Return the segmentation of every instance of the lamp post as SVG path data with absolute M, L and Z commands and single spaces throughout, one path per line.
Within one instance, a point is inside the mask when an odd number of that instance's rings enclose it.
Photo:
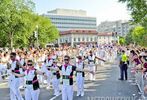
M 34 31 L 34 35 L 36 39 L 36 43 L 37 41 L 36 45 L 37 49 L 39 47 L 38 34 L 38 25 L 36 25 L 36 31 Z

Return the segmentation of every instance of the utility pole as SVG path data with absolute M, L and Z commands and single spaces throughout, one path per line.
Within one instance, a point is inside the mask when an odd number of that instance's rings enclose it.
M 39 45 L 38 34 L 38 25 L 36 25 L 36 31 L 34 32 L 36 40 L 36 46 L 38 49 Z

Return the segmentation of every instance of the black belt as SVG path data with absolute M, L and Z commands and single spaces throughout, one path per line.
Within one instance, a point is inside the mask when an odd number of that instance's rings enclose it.
M 56 71 L 55 73 L 54 71 L 53 75 L 57 75 Z
M 78 73 L 83 73 L 83 71 L 75 71 Z
M 50 72 L 50 68 L 46 68 L 49 70 Z
M 89 60 L 89 62 L 94 62 L 94 60 Z
M 26 84 L 29 85 L 33 84 L 32 81 L 26 81 Z
M 63 75 L 62 78 L 65 79 L 70 79 L 70 76 L 68 75 Z

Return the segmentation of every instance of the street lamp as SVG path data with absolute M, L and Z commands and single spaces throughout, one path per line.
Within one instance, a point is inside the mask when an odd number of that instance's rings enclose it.
M 36 46 L 39 47 L 38 34 L 38 25 L 36 25 L 36 31 L 34 31 L 34 35 L 37 41 Z

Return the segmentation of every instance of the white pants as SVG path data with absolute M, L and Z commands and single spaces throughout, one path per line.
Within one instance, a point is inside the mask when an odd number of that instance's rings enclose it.
M 25 100 L 39 100 L 40 89 L 34 90 L 32 89 L 34 88 L 28 88 L 28 86 L 25 90 Z
M 2 77 L 1 72 L 0 70 L 0 83 L 2 81 Z
M 84 76 L 83 78 L 82 73 L 77 73 L 76 82 L 77 80 L 77 94 L 80 94 L 84 92 Z
M 59 84 L 60 86 L 60 79 L 57 79 L 55 76 L 52 80 L 52 83 L 54 91 L 54 95 L 58 95 L 60 91 Z
M 62 88 L 62 100 L 73 100 L 73 86 L 71 85 L 63 85 Z
M 19 86 L 19 80 L 20 82 L 19 78 L 14 78 L 14 79 L 10 81 L 10 99 L 13 100 L 23 100 L 23 99 L 20 93 Z
M 47 73 L 47 83 L 50 88 L 50 86 L 52 74 L 50 71 L 48 72 Z
M 89 69 L 90 71 L 94 71 L 95 73 L 95 68 L 96 68 L 95 64 L 89 64 Z M 95 75 L 91 73 L 89 73 L 89 76 L 90 80 L 95 80 Z
M 103 61 L 99 61 L 99 64 L 102 66 L 104 66 L 104 62 Z
M 19 87 L 23 87 L 25 83 L 25 80 L 23 76 L 21 79 L 20 77 L 20 83 Z

